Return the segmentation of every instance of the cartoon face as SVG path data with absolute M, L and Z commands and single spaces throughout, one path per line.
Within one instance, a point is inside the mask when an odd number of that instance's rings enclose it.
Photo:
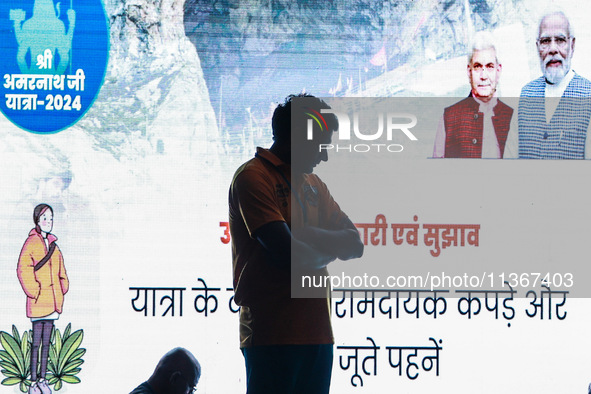
M 53 225 L 53 214 L 51 210 L 47 209 L 40 215 L 38 224 L 41 230 L 46 233 L 50 233 L 52 231 Z
M 501 65 L 497 63 L 496 54 L 495 50 L 492 48 L 474 51 L 473 55 L 467 70 L 472 90 L 472 95 L 486 102 L 492 98 L 496 90 L 501 71 Z

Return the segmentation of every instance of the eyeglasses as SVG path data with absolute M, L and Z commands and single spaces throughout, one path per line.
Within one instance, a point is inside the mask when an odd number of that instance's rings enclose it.
M 537 40 L 537 42 L 540 48 L 544 50 L 548 49 L 551 45 L 553 40 L 554 41 L 557 47 L 561 49 L 563 49 L 567 46 L 568 42 L 572 37 L 557 36 L 555 37 L 542 37 Z

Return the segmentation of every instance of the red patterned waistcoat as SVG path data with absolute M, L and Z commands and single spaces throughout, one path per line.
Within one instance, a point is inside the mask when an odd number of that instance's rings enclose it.
M 484 114 L 479 111 L 479 103 L 471 96 L 449 107 L 444 110 L 444 122 L 446 135 L 445 148 L 445 158 L 482 158 L 482 147 Z M 492 122 L 499 146 L 501 155 L 503 157 L 505 145 L 510 126 L 513 109 L 499 100 L 493 110 Z

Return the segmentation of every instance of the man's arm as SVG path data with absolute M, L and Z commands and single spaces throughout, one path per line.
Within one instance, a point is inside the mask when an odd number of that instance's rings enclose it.
M 312 226 L 308 226 L 294 231 L 294 238 L 300 240 L 322 252 L 333 255 L 342 260 L 347 260 L 361 257 L 363 254 L 364 246 L 361 240 L 357 229 L 348 217 L 344 217 L 340 223 L 341 230 L 328 230 Z
M 273 261 L 284 268 L 289 269 L 291 263 L 294 263 L 301 267 L 316 269 L 323 268 L 338 257 L 336 254 L 330 253 L 323 250 L 319 250 L 298 239 L 294 238 L 289 228 L 285 222 L 281 221 L 275 221 L 264 225 L 257 229 L 254 235 L 256 239 L 260 242 L 270 255 Z

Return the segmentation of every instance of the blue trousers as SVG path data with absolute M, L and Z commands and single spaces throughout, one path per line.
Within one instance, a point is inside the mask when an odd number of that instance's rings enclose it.
M 323 344 L 321 345 L 280 345 L 258 346 L 241 349 L 245 358 L 247 382 L 247 394 L 329 394 L 333 357 L 333 344 Z

